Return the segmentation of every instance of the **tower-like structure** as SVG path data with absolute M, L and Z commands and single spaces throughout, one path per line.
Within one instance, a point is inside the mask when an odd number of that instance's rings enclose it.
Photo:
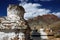
M 7 9 L 7 14 L 8 20 L 13 21 L 17 21 L 22 19 L 20 18 L 23 18 L 25 11 L 23 7 L 21 6 L 10 4 Z
M 30 36 L 30 31 L 32 30 L 29 27 L 28 23 L 26 22 L 26 20 L 24 20 L 24 13 L 25 13 L 25 11 L 24 8 L 22 6 L 18 6 L 18 5 L 10 4 L 7 9 L 7 20 L 10 21 L 14 26 L 11 26 L 14 27 L 14 30 L 17 30 L 15 31 L 16 35 L 19 34 L 21 31 L 24 35 L 21 36 L 25 36 L 25 40 L 31 40 L 28 38 Z M 21 34 L 20 34 L 21 35 Z M 27 35 L 28 34 L 28 35 Z
M 24 19 L 24 15 L 25 11 L 23 7 L 21 6 L 16 5 L 12 4 L 10 4 L 7 8 L 7 18 L 6 18 L 9 22 L 13 23 L 11 24 L 13 25 L 11 29 L 18 29 L 16 28 L 21 29 L 26 29 L 27 26 L 25 20 Z

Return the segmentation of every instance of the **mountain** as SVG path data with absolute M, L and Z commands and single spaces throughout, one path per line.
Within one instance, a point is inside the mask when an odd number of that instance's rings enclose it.
M 34 29 L 35 26 L 37 30 L 38 29 L 41 27 L 47 27 L 52 24 L 56 22 L 60 21 L 60 19 L 56 16 L 52 14 L 46 14 L 46 15 L 34 17 L 34 18 L 27 20 L 28 23 L 31 28 Z
M 56 22 L 51 24 L 50 27 L 56 32 L 60 31 L 60 21 L 58 21 Z

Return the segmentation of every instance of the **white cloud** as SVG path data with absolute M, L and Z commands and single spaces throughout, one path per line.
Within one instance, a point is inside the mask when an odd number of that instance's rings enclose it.
M 26 2 L 30 0 L 17 0 L 21 2 L 20 5 L 22 4 L 22 5 L 26 3 L 28 3 Z
M 25 9 L 26 13 L 25 13 L 24 17 L 26 20 L 30 18 L 37 17 L 35 16 L 41 15 L 41 16 L 46 14 L 50 12 L 50 10 L 38 8 L 38 6 L 41 7 L 42 5 L 41 4 L 33 3 L 27 3 L 23 5 L 22 5 Z
M 51 13 L 55 15 L 58 17 L 60 17 L 60 12 L 54 13 L 56 12 Z
M 17 0 L 23 2 L 27 2 L 29 0 Z
M 24 3 L 26 4 L 22 5 L 24 8 L 26 12 L 24 16 L 25 19 L 27 20 L 31 18 L 35 17 L 39 15 L 41 16 L 47 14 L 53 14 L 59 17 L 60 17 L 60 12 L 56 12 L 58 13 L 54 12 L 50 13 L 52 11 L 48 9 L 38 8 L 38 6 L 41 7 L 43 5 L 36 3 Z

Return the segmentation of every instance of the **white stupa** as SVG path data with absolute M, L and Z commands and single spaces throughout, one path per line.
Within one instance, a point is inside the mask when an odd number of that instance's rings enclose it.
M 11 4 L 13 5 L 9 5 L 9 7 L 7 9 L 7 14 L 8 20 L 12 21 L 16 21 L 20 20 L 20 19 L 24 14 L 24 10 L 21 6 L 17 7 L 18 6 Z M 18 10 L 17 11 L 17 9 L 18 9 Z
M 48 33 L 44 32 L 44 28 L 42 28 L 40 29 L 41 39 L 48 39 L 47 34 Z

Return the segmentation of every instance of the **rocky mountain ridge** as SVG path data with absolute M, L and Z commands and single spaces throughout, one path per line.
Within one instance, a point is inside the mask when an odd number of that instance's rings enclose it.
M 48 26 L 52 24 L 53 25 L 54 23 L 58 23 L 56 22 L 60 21 L 60 18 L 59 18 L 56 16 L 52 14 L 45 14 L 47 15 L 39 16 L 35 17 L 32 19 L 27 20 L 28 23 L 31 28 L 37 27 L 38 28 L 43 27 L 41 26 L 46 27 L 50 27 Z M 55 25 L 56 25 L 56 24 L 55 24 Z

